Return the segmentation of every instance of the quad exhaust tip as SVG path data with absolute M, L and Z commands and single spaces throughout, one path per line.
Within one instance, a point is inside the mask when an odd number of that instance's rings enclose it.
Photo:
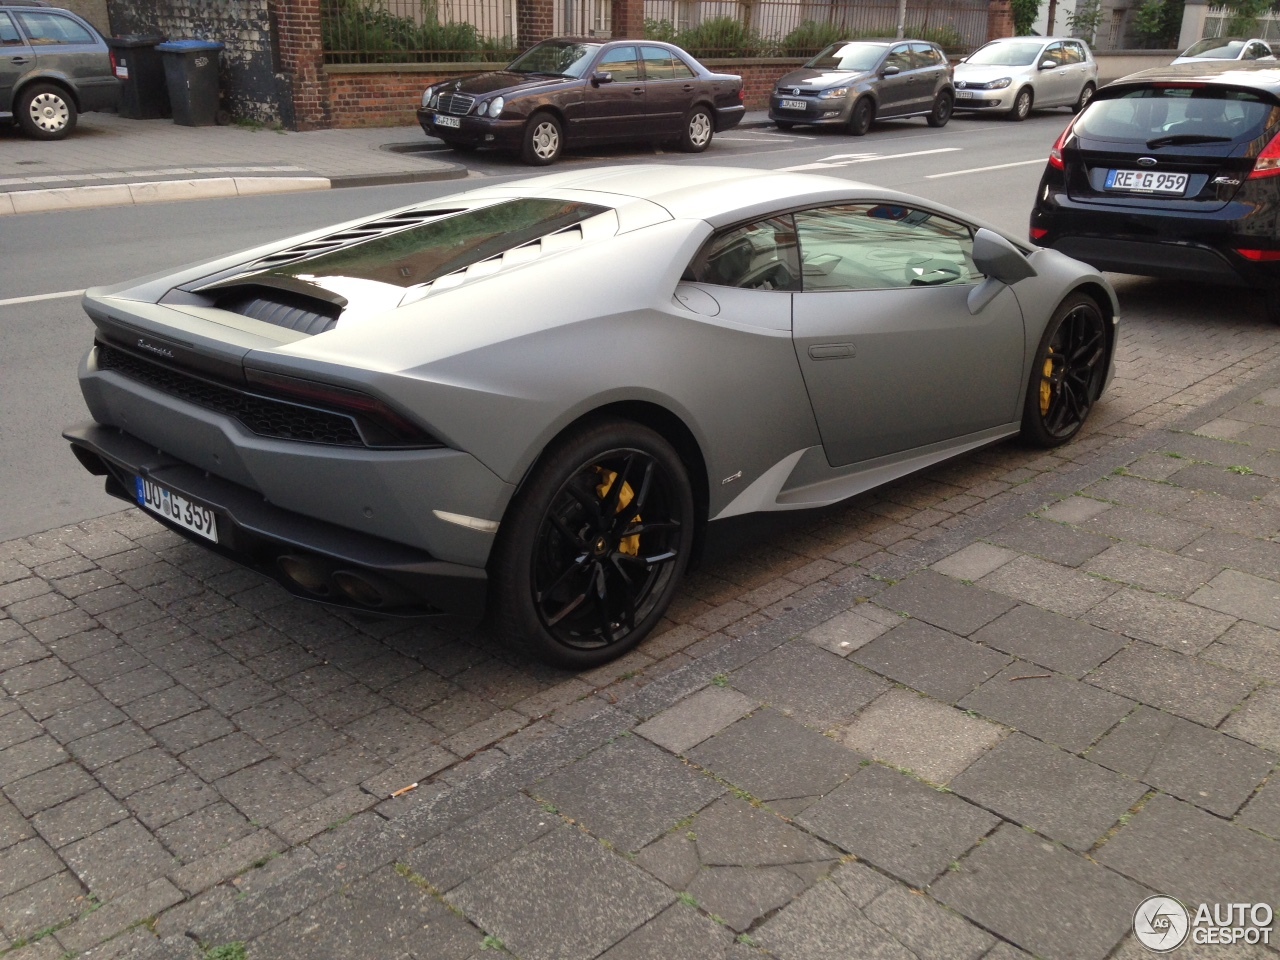
M 363 607 L 376 609 L 395 605 L 403 598 L 401 589 L 375 575 L 351 569 L 333 569 L 333 564 L 321 558 L 302 555 L 283 555 L 277 558 L 277 566 L 286 579 L 310 595 L 318 597 L 341 597 Z

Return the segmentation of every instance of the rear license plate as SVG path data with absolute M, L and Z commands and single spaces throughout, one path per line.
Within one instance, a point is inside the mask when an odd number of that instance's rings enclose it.
M 1180 196 L 1185 193 L 1189 174 L 1181 173 L 1160 173 L 1149 171 L 1123 170 L 1112 169 L 1108 171 L 1104 187 L 1109 190 L 1176 195 Z
M 806 101 L 800 100 L 782 99 L 779 104 L 781 109 L 798 110 L 806 110 L 807 106 Z
M 433 122 L 438 126 L 457 129 L 460 128 L 460 119 L 453 117 L 436 115 Z
M 971 99 L 973 95 L 972 91 L 964 90 L 957 90 L 956 95 L 957 99 Z
M 164 518 L 213 542 L 218 542 L 216 519 L 212 510 L 194 503 L 152 481 L 136 476 L 135 481 L 136 499 L 140 506 Z

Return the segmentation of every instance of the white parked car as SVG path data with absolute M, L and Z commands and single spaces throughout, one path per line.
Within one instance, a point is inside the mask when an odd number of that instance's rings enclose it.
M 1264 61 L 1276 61 L 1268 41 L 1257 39 L 1231 38 L 1219 37 L 1202 39 L 1190 47 L 1173 60 L 1171 64 L 1193 63 L 1208 60 Z
M 1097 88 L 1098 67 L 1086 43 L 1078 38 L 1032 37 L 1003 38 L 988 42 L 956 66 L 954 72 L 957 111 L 978 110 L 1005 115 L 1012 121 L 1024 121 L 1033 108 L 1069 107 L 1078 112 L 1087 106 Z

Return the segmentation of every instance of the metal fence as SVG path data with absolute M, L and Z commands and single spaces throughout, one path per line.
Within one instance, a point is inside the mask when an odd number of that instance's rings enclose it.
M 1219 6 L 1210 8 L 1206 16 L 1203 37 L 1208 38 L 1220 37 L 1232 35 L 1231 23 L 1239 15 L 1224 7 Z M 1249 37 L 1268 40 L 1280 40 L 1280 15 L 1273 11 L 1269 11 L 1256 19 L 1254 26 L 1243 32 Z
M 647 37 L 675 42 L 699 57 L 776 56 L 808 56 L 837 39 L 895 35 L 899 8 L 894 0 L 867 3 L 831 0 L 643 0 Z M 517 41 L 515 0 L 321 0 L 322 28 L 326 63 L 454 62 L 468 60 L 505 61 L 513 55 Z M 972 49 L 986 40 L 988 0 L 907 0 L 905 30 L 908 37 L 933 40 L 951 51 Z M 556 35 L 609 37 L 611 30 L 611 0 L 555 0 L 553 29 Z

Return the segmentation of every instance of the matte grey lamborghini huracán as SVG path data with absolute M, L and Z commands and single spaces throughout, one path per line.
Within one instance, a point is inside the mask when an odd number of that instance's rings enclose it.
M 1050 447 L 1075 435 L 1111 376 L 1117 317 L 1115 294 L 1101 274 L 1052 250 L 1030 248 L 951 210 L 882 188 L 818 176 L 706 167 L 638 166 L 553 175 L 461 193 L 295 238 L 164 276 L 89 291 L 83 302 L 97 330 L 79 377 L 93 421 L 65 431 L 79 460 L 120 496 L 189 538 L 274 577 L 297 595 L 347 608 L 401 615 L 487 613 L 493 630 L 547 660 L 573 668 L 603 663 L 638 644 L 660 620 L 708 523 L 740 514 L 819 507 L 1014 433 Z

